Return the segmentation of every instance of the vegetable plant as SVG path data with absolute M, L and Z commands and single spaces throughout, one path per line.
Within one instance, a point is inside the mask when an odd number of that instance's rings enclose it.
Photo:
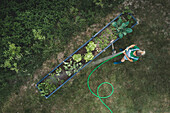
M 95 50 L 96 46 L 96 44 L 92 41 L 90 41 L 86 47 L 85 47 L 88 53 L 89 52 Z
M 54 80 L 56 83 L 57 81 L 55 77 L 55 73 L 51 73 L 49 74 L 53 81 Z
M 73 65 L 74 73 L 78 72 L 78 70 L 82 68 L 82 63 L 74 63 Z
M 108 29 L 106 29 L 106 33 L 109 34 L 110 32 L 110 30 Z
M 97 44 L 99 40 L 99 38 L 97 36 L 94 41 L 95 41 L 95 44 Z
M 130 21 L 128 21 L 124 23 L 123 23 L 121 18 L 118 18 L 120 19 L 116 22 L 113 22 L 112 25 L 113 26 L 116 28 L 116 33 L 118 34 L 119 38 L 121 38 L 128 33 L 131 33 L 133 30 L 130 28 L 125 28 L 128 26 L 129 22 Z
M 56 86 L 54 84 L 50 83 L 52 81 L 49 79 L 47 80 L 46 81 L 39 84 L 38 83 L 38 87 L 40 90 L 41 96 L 43 96 L 47 95 L 51 92 L 56 89 Z
M 59 76 L 62 70 L 63 69 L 59 68 L 55 70 L 56 74 L 56 76 Z
M 122 13 L 123 14 L 127 13 L 131 13 L 132 15 L 133 11 L 131 10 L 130 10 L 128 6 L 126 6 Z
M 71 74 L 74 73 L 78 72 L 78 70 L 82 68 L 82 63 L 74 62 L 74 64 L 71 60 L 70 62 L 64 62 L 64 66 L 63 67 L 65 68 L 66 72 L 67 75 L 69 76 L 73 75 Z
M 69 76 L 71 76 L 72 72 L 73 71 L 68 70 L 67 72 L 66 70 L 66 74 Z
M 99 44 L 99 48 L 103 49 L 108 46 L 106 45 L 110 42 L 108 41 L 112 39 L 111 38 L 110 35 L 108 38 L 103 36 L 99 36 L 101 37 L 95 39 L 95 43 Z M 98 48 L 97 51 L 98 52 L 99 52 Z
M 89 52 L 85 54 L 84 59 L 85 61 L 86 59 L 86 63 L 87 62 L 93 59 L 94 58 L 94 54 L 93 56 L 92 52 Z
M 55 71 L 55 72 L 48 74 L 51 76 L 52 80 L 53 80 L 57 83 L 59 80 L 60 79 L 57 80 L 55 76 L 60 76 L 60 74 L 62 70 L 61 68 L 57 68 Z
M 73 56 L 73 60 L 77 61 L 75 62 L 79 62 L 83 59 L 82 58 L 81 54 L 74 54 Z
M 125 6 L 124 12 L 123 10 L 122 14 L 128 14 L 127 17 L 127 18 L 130 22 L 130 19 L 132 24 L 133 22 L 133 20 L 131 20 L 132 16 L 127 13 L 129 13 L 133 14 L 133 11 L 129 9 L 128 5 L 126 8 Z
M 64 83 L 64 80 L 61 80 L 61 83 Z
M 38 83 L 38 87 L 40 90 L 41 96 L 49 95 L 48 94 L 48 90 L 45 90 L 46 83 L 44 82 L 39 84 Z

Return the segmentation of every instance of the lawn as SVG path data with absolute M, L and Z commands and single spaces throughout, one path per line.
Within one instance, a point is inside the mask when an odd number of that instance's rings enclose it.
M 119 13 L 122 7 L 129 6 L 132 11 L 134 11 L 134 16 L 139 20 L 139 24 L 134 27 L 133 33 L 124 38 L 119 40 L 115 43 L 115 47 L 118 53 L 119 48 L 125 48 L 132 44 L 136 44 L 140 48 L 146 50 L 146 55 L 142 57 L 139 61 L 132 63 L 127 61 L 121 64 L 117 65 L 113 64 L 114 61 L 118 61 L 123 57 L 121 56 L 109 61 L 103 65 L 93 73 L 90 79 L 90 85 L 93 92 L 97 93 L 97 86 L 103 82 L 107 82 L 111 83 L 114 87 L 114 92 L 112 96 L 106 99 L 102 99 L 114 113 L 163 113 L 170 112 L 169 103 L 170 105 L 169 78 L 168 73 L 170 73 L 168 69 L 169 62 L 168 57 L 169 59 L 168 19 L 168 1 L 164 1 L 154 0 L 147 1 L 125 0 L 125 2 L 112 11 L 106 17 L 100 18 L 100 22 L 91 26 L 89 26 L 82 32 L 76 34 L 79 36 L 74 36 L 70 42 L 64 47 L 64 51 L 60 51 L 64 58 L 60 58 L 63 60 L 75 50 L 88 40 L 94 33 L 98 31 Z M 37 68 L 34 72 L 32 76 L 27 78 L 28 82 L 26 82 L 18 88 L 17 92 L 11 92 L 11 94 L 2 107 L 2 113 L 13 113 L 17 112 L 22 113 L 109 113 L 109 111 L 100 101 L 100 100 L 91 94 L 87 86 L 87 79 L 90 73 L 96 67 L 86 67 L 55 93 L 51 97 L 47 99 L 40 96 L 40 94 L 35 87 L 35 84 L 50 71 L 59 64 L 59 60 L 57 56 L 59 53 L 58 51 L 56 56 L 55 54 L 43 63 L 42 62 L 41 68 Z M 109 95 L 111 92 L 111 86 L 103 85 L 100 89 L 100 95 L 103 96 Z M 111 47 L 103 53 L 96 59 L 98 59 L 111 54 Z

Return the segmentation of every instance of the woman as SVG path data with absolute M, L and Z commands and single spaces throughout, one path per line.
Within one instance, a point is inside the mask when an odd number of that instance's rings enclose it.
M 134 62 L 138 60 L 139 58 L 140 57 L 144 55 L 145 55 L 145 51 L 140 50 L 139 47 L 138 47 L 134 44 L 130 46 L 125 49 L 123 53 L 124 53 L 125 56 L 121 59 L 122 60 L 118 62 L 114 62 L 114 64 L 119 64 L 125 61 L 125 60 L 129 60 L 130 62 Z

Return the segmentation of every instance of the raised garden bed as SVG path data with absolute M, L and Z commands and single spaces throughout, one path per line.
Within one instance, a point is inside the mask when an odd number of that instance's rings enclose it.
M 61 63 L 49 73 L 41 80 L 38 82 L 36 87 L 40 90 L 41 96 L 45 96 L 47 98 L 49 97 L 61 87 L 68 81 L 77 73 L 87 65 L 104 51 L 109 47 L 110 47 L 112 43 L 116 42 L 116 41 L 129 33 L 133 32 L 132 31 L 132 29 L 137 23 L 136 19 L 130 14 L 121 14 L 114 19 L 102 29 L 97 33 L 89 40 L 72 54 Z

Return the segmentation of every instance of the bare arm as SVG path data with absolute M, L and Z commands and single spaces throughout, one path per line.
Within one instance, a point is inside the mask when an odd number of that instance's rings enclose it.
M 125 51 L 128 51 L 129 48 L 132 48 L 136 45 L 134 44 L 130 46 L 125 49 L 123 53 L 131 63 L 132 62 L 134 61 L 128 57 Z
M 136 44 L 132 44 L 132 45 L 126 48 L 125 50 L 129 51 L 128 50 L 128 49 L 134 47 L 135 45 Z
M 133 60 L 129 58 L 126 54 L 127 53 L 124 53 L 127 58 L 130 62 L 133 62 Z

